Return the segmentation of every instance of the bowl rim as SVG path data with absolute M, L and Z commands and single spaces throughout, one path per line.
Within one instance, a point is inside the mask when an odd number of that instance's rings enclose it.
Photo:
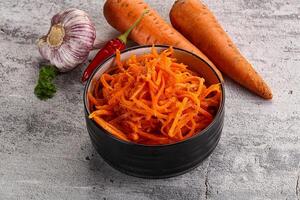
M 203 59 L 194 53 L 187 50 L 176 47 L 173 47 L 173 49 L 187 53 L 195 57 L 203 62 L 211 69 L 218 79 L 221 86 L 222 95 L 220 96 L 222 97 L 218 111 L 213 120 L 207 127 L 200 131 L 199 131 L 191 137 L 181 141 L 173 143 L 167 144 L 161 144 L 153 145 L 141 144 L 132 142 L 128 142 L 118 138 L 114 136 L 110 133 L 97 124 L 92 120 L 88 118 L 92 123 L 102 131 L 107 134 L 107 136 L 118 142 L 128 145 L 144 147 L 150 148 L 157 147 L 169 147 L 175 145 L 186 143 L 199 137 L 204 137 L 207 133 L 208 135 L 208 130 L 215 124 L 217 123 L 217 119 L 219 119 L 225 107 L 225 93 L 224 82 L 222 79 L 210 64 L 209 64 Z M 88 108 L 87 107 L 87 92 L 92 80 L 97 72 L 101 67 L 103 65 L 115 57 L 115 52 L 114 54 L 110 56 L 100 63 L 98 67 L 95 69 L 87 81 L 84 88 L 83 97 L 85 114 L 89 115 L 90 113 Z M 158 44 L 160 45 L 141 45 L 130 47 L 125 49 L 120 52 L 121 54 L 123 53 L 132 51 L 137 49 L 150 48 L 154 46 L 155 47 L 168 48 L 171 46 L 169 45 L 162 45 Z

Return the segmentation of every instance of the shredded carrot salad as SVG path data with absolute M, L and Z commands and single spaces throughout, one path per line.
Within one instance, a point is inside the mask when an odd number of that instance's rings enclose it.
M 221 95 L 220 84 L 214 84 L 208 87 L 205 84 L 205 80 L 189 70 L 187 65 L 181 63 L 177 63 L 175 58 L 172 57 L 173 51 L 172 47 L 160 53 L 153 46 L 151 53 L 139 56 L 133 55 L 123 63 L 120 59 L 120 52 L 116 51 L 116 66 L 105 73 L 97 80 L 92 83 L 93 92 L 87 93 L 91 111 L 90 118 L 111 134 L 123 140 L 143 144 L 153 145 L 158 144 L 169 144 L 184 140 L 192 136 L 209 125 L 212 121 L 220 103 Z

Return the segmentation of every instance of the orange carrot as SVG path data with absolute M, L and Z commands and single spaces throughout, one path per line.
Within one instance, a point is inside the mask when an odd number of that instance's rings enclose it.
M 230 38 L 222 28 L 211 11 L 201 2 L 198 0 L 177 0 L 174 4 L 170 12 L 170 18 L 172 25 L 202 51 L 222 72 L 243 86 L 262 97 L 266 99 L 272 99 L 272 91 L 247 60 L 241 54 Z
M 119 31 L 124 32 L 133 24 L 137 17 L 141 15 L 145 9 L 149 9 L 151 11 L 146 15 L 145 15 L 141 22 L 134 28 L 129 37 L 134 41 L 141 45 L 151 44 L 161 44 L 168 45 L 181 48 L 190 51 L 194 53 L 200 57 L 213 67 L 218 74 L 222 80 L 222 75 L 212 62 L 198 49 L 192 44 L 183 36 L 171 26 L 161 18 L 157 12 L 151 8 L 142 0 L 106 0 L 103 11 L 105 17 L 109 24 Z
M 191 72 L 186 65 L 178 63 L 171 56 L 173 52 L 172 47 L 160 53 L 153 47 L 150 54 L 139 56 L 131 56 L 127 61 L 123 62 L 120 59 L 120 52 L 116 51 L 116 62 L 117 66 L 114 71 L 109 70 L 98 79 L 101 81 L 96 81 L 91 92 L 88 93 L 88 98 L 92 106 L 89 118 L 94 120 L 98 124 L 113 135 L 123 140 L 128 141 L 145 144 L 168 144 L 183 140 L 192 136 L 207 126 L 212 120 L 221 99 L 221 92 L 219 84 L 214 84 L 206 88 L 204 79 Z M 104 97 L 101 99 L 97 99 L 93 96 Z M 170 77 L 173 81 L 169 81 Z

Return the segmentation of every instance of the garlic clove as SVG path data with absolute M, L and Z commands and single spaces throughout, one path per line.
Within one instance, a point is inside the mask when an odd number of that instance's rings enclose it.
M 48 37 L 44 36 L 38 40 L 38 45 L 39 49 L 38 47 L 40 53 L 42 56 L 44 58 L 48 60 L 50 60 L 50 54 L 49 50 L 50 50 L 47 43 L 47 38 Z

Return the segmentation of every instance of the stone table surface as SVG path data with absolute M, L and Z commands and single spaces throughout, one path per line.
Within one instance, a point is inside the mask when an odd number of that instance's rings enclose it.
M 273 89 L 274 97 L 273 101 L 265 101 L 248 92 L 226 78 L 226 112 L 224 130 L 219 144 L 210 157 L 194 170 L 186 174 L 173 178 L 161 180 L 148 180 L 127 176 L 113 169 L 105 163 L 92 147 L 85 127 L 82 96 L 84 87 L 79 81 L 83 68 L 78 68 L 70 73 L 61 75 L 57 78 L 58 92 L 52 100 L 40 101 L 34 96 L 33 91 L 38 75 L 39 64 L 42 60 L 35 45 L 36 39 L 48 31 L 50 18 L 57 12 L 65 8 L 74 7 L 87 11 L 95 22 L 99 39 L 105 41 L 115 36 L 117 32 L 107 24 L 102 14 L 103 0 L 50 0 L 46 1 L 30 0 L 0 0 L 0 171 L 0 200 L 50 199 L 54 200 L 101 199 L 105 200 L 126 199 L 132 200 L 211 199 L 300 199 L 300 67 L 300 0 L 228 0 L 224 1 L 204 0 L 215 13 L 224 28 L 234 40 L 242 52 L 253 64 Z M 147 0 L 168 21 L 168 13 L 173 1 Z

